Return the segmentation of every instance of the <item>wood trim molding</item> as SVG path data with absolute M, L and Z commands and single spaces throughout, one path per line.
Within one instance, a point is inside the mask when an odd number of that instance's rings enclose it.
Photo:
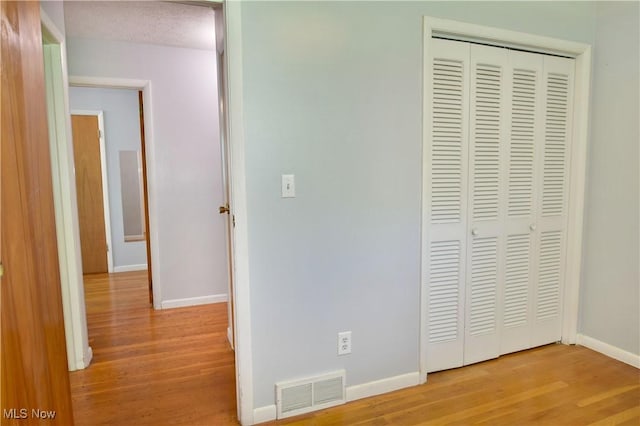
M 346 398 L 347 402 L 382 394 L 409 387 L 419 385 L 420 383 L 420 373 L 416 371 L 369 382 L 363 384 L 350 386 L 346 388 Z
M 146 80 L 129 79 L 105 77 L 96 77 L 76 76 L 72 75 L 68 77 L 70 86 L 85 87 L 106 87 L 113 88 L 136 89 L 142 90 L 149 82 Z
M 132 264 L 134 265 L 129 265 L 115 266 L 113 272 L 116 273 L 125 272 L 138 271 L 147 270 L 148 265 L 146 264 Z
M 346 403 L 360 399 L 379 395 L 420 384 L 420 373 L 416 371 L 369 382 L 346 387 L 345 391 L 346 395 Z M 255 424 L 275 420 L 277 417 L 277 409 L 276 405 L 267 405 L 269 406 L 258 407 L 253 410 L 253 420 Z
M 228 294 L 214 294 L 216 295 L 203 296 L 190 298 L 174 299 L 162 301 L 162 309 L 166 309 L 182 307 L 193 306 L 205 304 L 222 303 L 227 302 L 228 298 Z
M 145 152 L 146 160 L 149 219 L 149 234 L 151 249 L 151 274 L 153 278 L 153 303 L 154 309 L 161 309 L 162 293 L 162 283 L 159 268 L 160 251 L 158 243 L 157 205 L 156 186 L 154 137 L 153 124 L 152 95 L 152 86 L 151 81 L 147 80 L 101 77 L 69 76 L 69 85 L 80 87 L 96 87 L 119 88 L 135 89 L 143 91 L 143 99 L 145 139 Z
M 45 43 L 44 50 L 45 73 L 49 122 L 50 147 L 52 156 L 52 164 L 54 199 L 54 204 L 56 211 L 56 232 L 58 240 L 58 252 L 60 267 L 62 296 L 69 371 L 85 368 L 88 364 L 83 361 L 86 353 L 91 351 L 88 341 L 88 332 L 86 318 L 84 314 L 84 295 L 81 260 L 75 181 L 73 169 L 73 148 L 71 142 L 71 120 L 69 110 L 65 36 L 41 8 L 41 21 Z
M 247 211 L 243 101 L 242 25 L 242 4 L 238 1 L 225 1 L 224 6 L 225 32 L 225 50 L 227 57 L 227 67 L 226 72 L 227 80 L 226 93 L 228 117 L 229 155 L 231 192 L 230 199 L 235 221 L 232 234 L 233 244 L 233 257 L 235 270 L 234 291 L 232 298 L 234 305 L 235 356 L 236 366 L 236 390 L 238 409 L 238 419 L 242 425 L 254 423 L 253 378 L 251 319 L 248 234 L 247 233 Z
M 275 420 L 277 416 L 277 408 L 275 404 L 256 408 L 253 411 L 253 418 L 254 424 L 262 423 L 265 422 Z
M 576 341 L 578 345 L 586 347 L 609 357 L 625 363 L 634 367 L 640 369 L 640 355 L 632 353 L 620 348 L 594 338 L 578 333 Z
M 565 278 L 562 342 L 566 344 L 576 344 L 579 315 L 580 289 L 581 277 L 584 210 L 586 186 L 587 150 L 589 131 L 591 76 L 592 57 L 590 46 L 584 45 L 584 49 L 581 54 L 576 57 L 574 113 L 572 130 L 573 138 L 571 151 L 570 166 L 569 198 L 567 220 L 567 246 Z

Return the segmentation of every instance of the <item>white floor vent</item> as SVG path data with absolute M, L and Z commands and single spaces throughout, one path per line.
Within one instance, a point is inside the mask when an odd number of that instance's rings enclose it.
M 342 370 L 337 372 L 315 377 L 286 382 L 281 382 L 276 384 L 276 396 L 277 418 L 284 418 L 322 409 L 345 403 L 345 372 Z

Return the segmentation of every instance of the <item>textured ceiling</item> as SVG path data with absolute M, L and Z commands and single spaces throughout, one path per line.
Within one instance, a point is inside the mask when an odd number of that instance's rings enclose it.
M 66 1 L 64 5 L 66 36 L 72 38 L 90 38 L 154 44 L 212 50 L 215 50 L 215 39 L 214 12 L 212 8 L 157 1 Z

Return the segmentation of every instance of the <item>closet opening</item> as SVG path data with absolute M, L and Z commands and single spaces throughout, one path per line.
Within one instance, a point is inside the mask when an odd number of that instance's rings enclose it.
M 575 343 L 576 334 L 588 110 L 590 49 L 588 45 L 453 21 L 425 17 L 424 58 L 422 257 L 420 357 L 421 379 L 425 382 L 428 372 L 462 366 L 552 342 Z

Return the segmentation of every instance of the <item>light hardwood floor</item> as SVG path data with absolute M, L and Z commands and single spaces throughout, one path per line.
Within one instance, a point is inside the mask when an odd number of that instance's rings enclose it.
M 226 305 L 222 304 L 157 311 L 149 309 L 145 277 L 139 273 L 88 276 L 85 283 L 90 339 L 95 358 L 89 369 L 71 373 L 71 382 L 76 425 L 236 425 L 233 354 L 226 342 Z M 428 384 L 353 402 L 339 407 L 268 424 L 319 425 L 460 425 L 475 424 L 498 425 L 640 425 L 640 370 L 579 346 L 550 345 L 463 368 L 430 374 Z
M 87 369 L 70 373 L 75 423 L 79 426 L 110 425 L 202 425 L 237 424 L 236 415 L 234 357 L 226 338 L 227 318 L 226 303 L 155 311 L 149 305 L 146 272 L 129 272 L 114 274 L 85 275 L 85 295 L 90 345 L 93 350 L 93 361 Z
M 430 374 L 427 384 L 358 401 L 335 408 L 272 424 L 315 425 L 469 425 L 473 424 L 496 425 L 640 425 L 640 370 L 611 359 L 585 348 L 558 344 L 546 346 L 501 357 L 497 359 L 461 368 Z

